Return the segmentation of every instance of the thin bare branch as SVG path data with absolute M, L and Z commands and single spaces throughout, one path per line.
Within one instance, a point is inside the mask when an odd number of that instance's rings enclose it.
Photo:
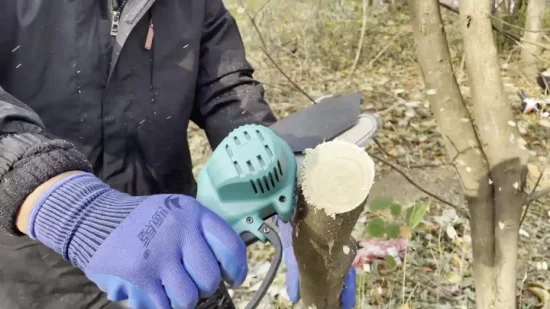
M 352 66 L 348 75 L 348 79 L 352 76 L 356 68 L 359 61 L 364 41 L 366 31 L 368 12 L 369 0 L 363 0 L 363 9 L 362 24 L 359 42 L 358 45 L 354 62 Z
M 498 32 L 508 39 L 518 44 L 522 49 L 526 49 L 526 46 L 522 42 L 536 46 L 545 49 L 550 49 L 550 46 L 528 40 L 522 39 L 504 30 L 497 26 L 493 23 L 491 23 L 492 29 Z M 459 9 L 445 3 L 439 2 L 440 6 L 454 13 L 459 14 Z M 549 63 L 548 61 L 534 54 L 530 53 L 536 58 L 542 62 Z M 489 17 L 494 19 L 495 17 L 491 15 L 488 15 Z M 507 23 L 504 20 L 503 23 Z M 496 18 L 500 20 L 502 19 Z
M 550 50 L 550 45 L 548 45 L 532 41 L 524 39 L 521 40 L 521 41 L 526 43 L 529 44 L 539 47 L 546 50 Z
M 261 13 L 264 9 L 271 1 L 272 0 L 268 0 L 266 1 L 265 1 L 261 7 L 257 10 L 253 17 L 253 18 L 255 21 L 259 13 Z M 241 3 L 242 5 L 242 2 Z
M 505 37 L 511 40 L 516 41 L 520 41 L 520 38 L 498 27 L 493 23 L 492 24 L 492 29 L 500 33 Z M 441 2 L 439 2 L 439 5 L 444 8 L 454 13 L 459 14 L 459 9 L 457 8 Z
M 457 210 L 457 212 L 464 216 L 465 218 L 469 218 L 469 214 L 463 209 L 458 205 L 456 205 L 429 191 L 425 189 L 408 176 L 406 173 L 393 164 L 373 154 L 368 154 L 373 158 L 388 166 L 394 170 L 402 176 L 412 185 L 427 195 L 439 201 L 444 204 L 449 206 Z
M 439 4 L 442 7 L 448 10 L 457 14 L 459 13 L 459 9 L 450 5 L 446 3 L 444 3 L 440 1 Z
M 394 35 L 391 39 L 379 52 L 368 64 L 367 66 L 368 68 L 372 68 L 373 64 L 378 60 L 391 45 L 406 31 L 403 29 L 398 32 L 398 33 Z
M 529 196 L 526 200 L 527 203 L 530 203 L 539 199 L 545 196 L 550 194 L 550 188 L 546 188 L 535 192 L 530 195 Z
M 489 17 L 502 23 L 512 28 L 514 28 L 518 30 L 526 32 L 543 33 L 550 32 L 550 29 L 534 30 L 529 30 L 523 27 L 518 26 L 504 20 L 503 19 L 493 15 L 488 15 Z
M 523 40 L 519 40 L 515 38 L 510 38 L 510 40 L 512 40 L 516 43 L 523 49 L 527 49 L 527 48 L 523 43 L 523 42 L 537 46 L 538 43 L 535 43 L 522 39 Z M 542 62 L 549 64 L 550 63 L 548 60 L 544 59 L 541 57 L 530 52 L 529 52 L 532 56 L 536 58 Z
M 384 155 L 393 159 L 397 165 L 398 165 L 406 169 L 432 168 L 436 167 L 447 166 L 452 166 L 452 164 L 447 162 L 439 163 L 416 164 L 407 164 L 400 162 L 400 158 L 389 153 L 383 146 L 375 137 L 373 140 L 374 142 Z
M 537 191 L 539 185 L 541 181 L 550 162 L 550 150 L 549 152 L 546 161 L 545 165 L 544 166 L 540 172 L 540 174 L 531 192 L 526 198 L 524 204 L 525 206 L 526 204 L 526 209 L 521 222 L 523 222 L 523 220 L 527 213 L 529 207 L 531 203 L 549 194 L 550 194 L 550 188 L 547 188 Z
M 536 191 L 541 181 L 546 169 L 548 165 L 548 161 L 550 158 L 550 154 L 547 159 L 547 161 L 540 174 L 531 192 L 526 198 L 524 203 L 526 206 L 519 225 L 521 227 L 528 213 L 530 207 L 533 202 L 541 198 L 546 195 L 550 194 L 550 188 L 547 188 L 542 190 Z
M 255 13 L 252 17 L 248 12 L 244 3 L 243 0 L 239 0 L 241 7 L 245 8 L 245 13 L 258 36 L 260 40 L 262 46 L 260 47 L 265 56 L 270 60 L 275 67 L 294 87 L 301 93 L 305 96 L 314 104 L 317 102 L 304 90 L 289 77 L 282 69 L 273 58 L 267 51 L 267 45 L 261 32 L 254 18 L 258 15 L 259 11 Z M 261 6 L 262 10 L 271 0 L 267 0 L 265 4 Z

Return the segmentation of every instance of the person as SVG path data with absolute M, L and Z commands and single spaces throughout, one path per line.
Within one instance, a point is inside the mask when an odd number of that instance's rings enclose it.
M 200 299 L 212 295 L 223 280 L 234 286 L 241 285 L 247 274 L 246 247 L 240 238 L 222 219 L 195 200 L 196 188 L 186 134 L 190 120 L 204 129 L 211 147 L 215 148 L 230 131 L 244 124 L 272 124 L 276 119 L 265 100 L 262 85 L 252 77 L 253 69 L 247 61 L 237 24 L 220 0 L 91 0 L 67 1 L 24 0 L 14 1 L 2 0 L 0 50 L 0 307 L 14 309 L 123 308 L 118 301 L 128 299 L 131 308 L 193 308 Z M 341 302 L 350 309 L 355 304 L 354 273 L 351 269 Z M 299 299 L 299 277 L 295 274 L 286 279 L 293 302 Z M 296 274 L 298 267 L 286 239 L 285 261 Z

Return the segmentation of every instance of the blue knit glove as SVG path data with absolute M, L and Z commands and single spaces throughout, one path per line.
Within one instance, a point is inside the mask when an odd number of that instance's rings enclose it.
M 285 223 L 277 217 L 275 217 L 275 222 L 279 228 L 283 251 L 284 261 L 287 269 L 286 280 L 286 288 L 291 302 L 296 303 L 300 300 L 300 291 L 299 270 L 292 244 L 292 227 L 290 223 Z M 344 279 L 344 286 L 340 298 L 342 309 L 351 309 L 355 307 L 356 303 L 356 271 L 352 266 Z
M 135 197 L 115 191 L 91 174 L 80 173 L 59 182 L 43 195 L 31 213 L 29 221 L 29 235 L 51 248 L 85 272 L 86 276 L 107 293 L 110 300 L 117 301 L 127 299 L 130 308 L 145 309 L 194 308 L 200 297 L 208 297 L 216 291 L 222 278 L 232 285 L 241 285 L 247 274 L 246 246 L 239 236 L 218 216 L 191 197 L 180 195 L 157 195 L 142 197 Z

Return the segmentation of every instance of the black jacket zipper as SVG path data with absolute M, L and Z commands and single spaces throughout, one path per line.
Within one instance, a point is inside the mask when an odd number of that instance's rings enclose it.
M 122 11 L 128 0 L 111 0 L 111 5 L 112 9 L 111 14 L 111 36 L 116 37 L 118 32 L 120 17 Z

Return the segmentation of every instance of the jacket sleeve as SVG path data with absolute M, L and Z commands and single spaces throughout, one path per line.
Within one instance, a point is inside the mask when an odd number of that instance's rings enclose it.
M 64 172 L 74 170 L 91 171 L 91 166 L 84 155 L 76 150 L 75 146 L 68 142 L 56 138 L 45 131 L 44 125 L 37 114 L 31 109 L 5 91 L 0 86 L 0 230 L 13 235 L 20 235 L 15 225 L 15 219 L 20 206 L 28 195 L 38 186 L 49 179 Z
M 251 65 L 247 62 L 243 42 L 236 21 L 224 6 L 221 0 L 205 0 L 205 15 L 202 33 L 200 57 L 200 64 L 195 106 L 193 110 L 192 120 L 205 131 L 212 147 L 215 148 L 231 130 L 245 124 L 256 124 L 269 125 L 277 121 L 270 108 L 264 99 L 264 87 L 252 77 L 254 71 Z

